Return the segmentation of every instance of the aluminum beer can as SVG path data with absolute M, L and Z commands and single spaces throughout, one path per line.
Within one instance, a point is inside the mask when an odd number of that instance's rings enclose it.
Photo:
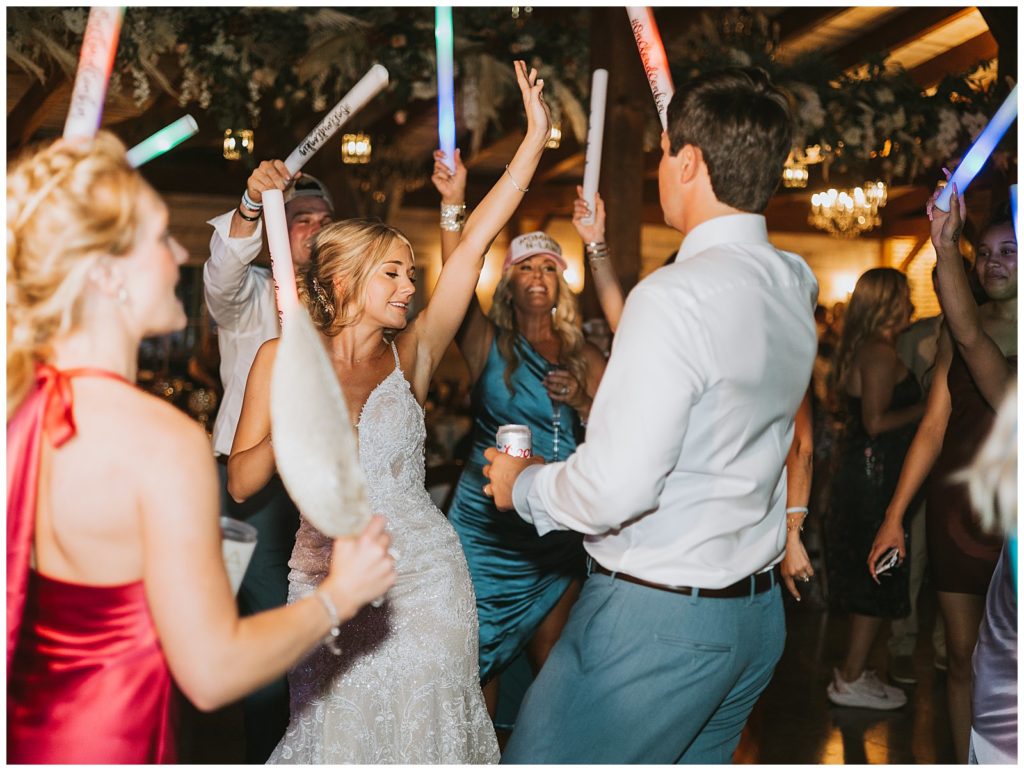
M 528 458 L 532 456 L 532 436 L 530 428 L 526 425 L 508 424 L 499 427 L 496 434 L 496 446 L 500 451 L 513 457 L 522 458 Z

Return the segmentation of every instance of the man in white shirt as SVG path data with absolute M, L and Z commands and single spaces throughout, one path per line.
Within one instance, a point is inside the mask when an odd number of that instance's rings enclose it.
M 249 178 L 240 206 L 209 221 L 214 230 L 211 240 L 211 255 L 204 267 L 204 289 L 209 311 L 217 326 L 224 396 L 214 425 L 213 446 L 220 474 L 222 513 L 254 525 L 260 534 L 237 598 L 241 614 L 248 615 L 286 604 L 288 564 L 298 526 L 298 514 L 277 477 L 258 494 L 243 502 L 234 502 L 226 492 L 227 466 L 251 364 L 259 347 L 267 340 L 279 336 L 280 330 L 271 270 L 255 263 L 262 250 L 262 193 L 269 189 L 285 190 L 285 208 L 293 260 L 297 270 L 309 261 L 311 237 L 333 220 L 334 207 L 328 192 L 313 176 L 300 174 L 293 181 L 282 160 L 263 161 Z M 287 682 L 282 677 L 245 699 L 246 763 L 264 763 L 287 728 L 289 715 Z
M 729 763 L 749 713 L 770 679 L 784 646 L 785 628 L 777 566 L 784 554 L 786 531 L 785 459 L 792 440 L 794 416 L 809 381 L 817 341 L 813 316 L 818 284 L 803 259 L 770 246 L 763 211 L 778 182 L 792 141 L 787 103 L 761 70 L 748 68 L 709 73 L 679 88 L 668 109 L 669 130 L 663 135 L 659 187 L 665 221 L 685 236 L 675 262 L 646 277 L 629 295 L 588 425 L 586 440 L 566 462 L 538 466 L 488 449 L 487 488 L 500 508 L 514 508 L 542 534 L 556 528 L 583 532 L 592 570 L 562 635 L 525 700 L 502 763 Z

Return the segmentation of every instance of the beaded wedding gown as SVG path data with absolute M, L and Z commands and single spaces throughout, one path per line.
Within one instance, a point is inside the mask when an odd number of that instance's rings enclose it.
M 499 758 L 498 745 L 479 685 L 477 620 L 474 593 L 463 551 L 455 531 L 432 502 L 425 488 L 424 416 L 398 363 L 397 351 L 392 347 L 397 367 L 369 396 L 358 421 L 360 461 L 366 476 L 371 510 L 386 515 L 399 577 L 381 608 L 366 607 L 341 629 L 339 657 L 320 645 L 288 674 L 291 709 L 289 727 L 268 763 L 441 764 L 495 763 Z M 289 604 L 311 594 L 326 574 L 331 543 L 303 518 L 289 565 Z

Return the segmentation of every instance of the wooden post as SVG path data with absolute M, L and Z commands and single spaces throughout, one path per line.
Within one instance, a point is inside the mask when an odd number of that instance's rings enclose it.
M 599 191 L 605 202 L 607 213 L 606 236 L 611 258 L 626 293 L 637 282 L 641 263 L 641 230 L 643 219 L 644 158 L 643 141 L 644 125 L 655 110 L 624 7 L 602 7 L 591 10 L 591 69 L 602 67 L 609 71 L 609 80 L 601 173 Z M 601 315 L 589 275 L 582 300 L 584 319 Z

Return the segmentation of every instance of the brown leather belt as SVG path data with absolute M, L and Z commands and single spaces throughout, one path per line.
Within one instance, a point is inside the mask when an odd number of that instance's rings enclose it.
M 750 596 L 752 592 L 756 594 L 766 591 L 779 582 L 779 565 L 775 565 L 771 570 L 749 576 L 731 585 L 718 589 L 696 588 L 699 597 L 716 598 L 738 598 Z M 695 591 L 694 587 L 665 585 L 648 581 L 620 572 L 614 573 L 592 560 L 592 571 L 606 575 L 615 579 L 667 592 L 686 595 L 692 595 Z M 753 583 L 753 591 L 750 584 Z

